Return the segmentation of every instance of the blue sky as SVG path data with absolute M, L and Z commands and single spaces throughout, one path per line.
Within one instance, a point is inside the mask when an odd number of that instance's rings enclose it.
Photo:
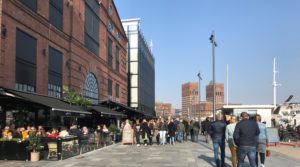
M 242 1 L 236 0 L 158 0 L 114 0 L 121 19 L 141 18 L 141 28 L 147 41 L 153 40 L 153 51 L 156 65 L 156 101 L 169 102 L 176 108 L 181 108 L 181 84 L 191 81 L 198 81 L 197 74 L 200 70 L 203 76 L 201 88 L 201 99 L 205 98 L 205 87 L 212 78 L 212 51 L 209 36 L 214 29 L 218 46 L 216 50 L 216 82 L 226 83 L 226 65 L 229 64 L 229 102 L 247 104 L 273 104 L 272 74 L 273 68 L 273 57 L 277 58 L 277 81 L 283 85 L 277 88 L 277 102 L 281 104 L 290 94 L 295 95 L 292 101 L 300 102 L 300 0 L 246 0 Z

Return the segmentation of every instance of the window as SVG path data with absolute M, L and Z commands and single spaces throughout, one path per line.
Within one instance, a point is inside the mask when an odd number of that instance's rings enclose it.
M 99 54 L 99 19 L 99 4 L 94 0 L 86 0 L 85 7 L 85 46 L 92 52 L 98 56 Z
M 107 46 L 108 50 L 108 66 L 111 67 L 112 67 L 112 60 L 113 62 L 112 58 L 113 60 L 112 49 L 112 41 L 109 37 L 108 39 L 108 48 Z
M 54 97 L 61 98 L 62 90 L 62 62 L 63 56 L 61 52 L 51 47 L 49 47 L 49 55 L 48 74 L 48 95 Z
M 26 33 L 18 29 L 17 28 L 16 35 L 16 83 L 15 88 L 18 90 L 22 91 L 35 92 L 36 80 L 36 53 L 37 43 L 36 39 L 32 37 Z
M 98 83 L 96 78 L 94 74 L 90 73 L 89 73 L 86 78 L 85 83 L 84 89 L 85 95 L 85 99 L 89 100 L 93 103 L 91 104 L 98 104 L 99 100 L 98 101 L 99 96 L 98 89 Z
M 119 84 L 116 83 L 115 92 L 116 90 L 115 94 L 116 92 L 116 98 L 119 98 Z
M 60 30 L 64 29 L 63 28 L 63 0 L 50 0 L 49 3 L 49 19 L 50 23 L 54 25 L 54 26 Z
M 130 47 L 133 48 L 138 48 L 138 34 L 131 34 L 129 37 Z
M 108 31 L 112 33 L 113 29 L 113 25 L 109 20 L 107 27 Z
M 26 6 L 32 10 L 35 11 L 37 11 L 37 0 L 20 0 L 20 2 L 21 2 Z
M 109 15 L 112 15 L 113 13 L 113 9 L 112 5 L 109 5 L 108 11 Z
M 117 67 L 115 67 L 117 72 L 119 72 L 119 47 L 116 46 L 116 62 L 115 66 Z
M 119 41 L 120 43 L 121 38 L 119 32 L 118 33 L 117 31 L 116 36 L 117 41 Z
M 112 80 L 108 79 L 108 96 L 111 100 L 112 94 Z

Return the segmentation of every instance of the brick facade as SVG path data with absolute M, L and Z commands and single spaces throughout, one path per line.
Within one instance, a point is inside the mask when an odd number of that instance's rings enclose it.
M 111 79 L 113 83 L 112 98 L 114 101 L 116 82 L 120 87 L 119 92 L 120 103 L 127 105 L 127 81 L 126 60 L 127 50 L 126 52 L 127 39 L 120 20 L 118 13 L 114 4 L 113 0 L 102 0 L 100 5 L 99 16 L 100 16 L 99 27 L 99 57 L 86 48 L 84 44 L 84 40 L 85 0 L 63 0 L 63 30 L 61 31 L 49 23 L 49 0 L 37 0 L 37 12 L 33 11 L 17 0 L 7 0 L 2 1 L 1 30 L 4 28 L 7 30 L 5 34 L 2 34 L 1 40 L 0 71 L 0 86 L 8 88 L 15 88 L 16 78 L 16 30 L 19 29 L 33 37 L 37 40 L 36 61 L 36 70 L 37 74 L 36 81 L 36 93 L 48 95 L 48 47 L 50 46 L 62 52 L 63 56 L 62 71 L 63 71 L 62 80 L 63 86 L 73 88 L 82 94 L 86 77 L 90 73 L 94 74 L 98 83 L 99 101 L 107 100 L 108 92 L 108 84 L 107 80 Z M 112 67 L 108 67 L 107 44 L 108 36 L 113 42 L 113 63 Z M 115 63 L 116 45 L 120 50 L 119 55 L 120 68 L 119 72 L 115 70 Z M 109 21 L 113 24 L 113 29 L 110 33 L 106 27 Z M 119 40 L 116 35 L 118 33 Z
M 169 103 L 156 102 L 155 104 L 155 108 L 156 116 L 159 117 L 164 117 L 173 116 L 175 115 L 175 111 L 176 110 L 172 109 L 172 105 L 173 104 Z
M 192 106 L 198 103 L 199 102 L 198 89 L 198 82 L 189 82 L 182 85 L 182 115 L 183 117 L 187 117 L 190 116 L 193 109 L 192 110 Z
M 224 84 L 222 83 L 217 83 L 215 84 L 216 90 L 216 104 L 223 103 L 224 103 Z M 207 101 L 211 101 L 212 103 L 213 99 L 213 85 L 211 82 L 210 84 L 206 86 L 206 99 Z

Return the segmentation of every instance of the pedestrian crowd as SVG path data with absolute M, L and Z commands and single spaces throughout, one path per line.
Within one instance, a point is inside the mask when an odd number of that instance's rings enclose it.
M 133 129 L 134 137 L 134 143 L 139 147 L 142 143 L 146 146 L 155 143 L 158 145 L 163 145 L 167 144 L 174 145 L 175 142 L 182 143 L 188 140 L 188 135 L 193 142 L 198 142 L 199 138 L 200 123 L 198 119 L 192 120 L 187 120 L 176 118 L 170 118 L 170 117 L 166 119 L 164 118 L 152 119 L 147 121 L 146 119 L 135 119 L 129 123 Z M 125 121 L 121 124 L 121 130 L 126 125 Z
M 256 115 L 254 120 L 250 119 L 247 112 L 242 112 L 240 116 L 241 119 L 238 123 L 236 116 L 232 116 L 227 120 L 223 119 L 221 113 L 216 114 L 216 120 L 208 125 L 207 132 L 210 136 L 212 140 L 214 153 L 214 159 L 217 167 L 225 167 L 225 142 L 227 142 L 231 153 L 231 159 L 233 167 L 240 167 L 244 166 L 244 161 L 246 156 L 247 156 L 251 167 L 257 167 L 260 163 L 260 167 L 264 167 L 265 162 L 268 143 L 267 130 L 265 123 L 262 123 L 262 119 L 260 115 Z M 220 152 L 220 159 L 219 156 L 219 150 Z

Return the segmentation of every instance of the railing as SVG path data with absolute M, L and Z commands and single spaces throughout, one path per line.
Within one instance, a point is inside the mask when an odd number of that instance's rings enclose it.
M 88 152 L 99 149 L 106 146 L 113 144 L 113 140 L 117 142 L 121 140 L 119 135 L 116 136 L 116 140 L 114 140 L 113 136 L 108 133 L 107 134 L 103 134 L 98 135 L 90 134 L 87 140 L 80 140 L 80 138 L 76 136 L 69 136 L 61 138 L 46 138 L 46 137 L 41 140 L 44 144 L 44 149 L 40 153 L 40 160 L 62 160 L 82 154 Z M 15 139 L 7 140 L 2 139 L 0 142 L 0 160 L 30 160 L 30 151 L 28 151 L 27 147 L 29 144 L 28 140 Z
M 24 141 L 17 139 L 13 139 L 11 140 L 0 140 L 0 160 L 28 160 L 29 158 L 29 154 L 26 148 L 28 147 L 29 142 L 25 140 L 26 141 Z
M 280 141 L 285 142 L 299 142 L 300 140 L 300 132 L 296 131 L 295 131 L 279 130 L 279 133 Z

